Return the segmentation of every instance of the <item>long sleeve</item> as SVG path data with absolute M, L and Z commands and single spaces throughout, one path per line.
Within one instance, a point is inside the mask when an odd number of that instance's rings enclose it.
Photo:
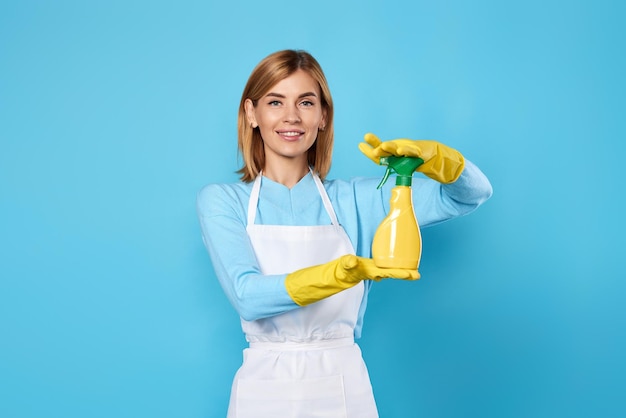
M 236 183 L 228 185 L 208 185 L 198 193 L 197 208 L 204 242 L 209 254 L 218 279 L 229 300 L 242 318 L 251 321 L 276 315 L 298 308 L 286 291 L 285 282 L 286 275 L 262 275 L 246 230 L 247 208 L 251 184 Z M 389 210 L 390 189 L 394 186 L 394 181 L 388 181 L 382 189 L 376 189 L 379 178 L 355 178 L 348 181 L 334 180 L 325 182 L 325 186 L 340 223 L 347 233 L 358 256 L 371 258 L 371 244 L 376 228 Z M 414 209 L 421 227 L 431 226 L 456 217 L 470 213 L 491 196 L 492 189 L 487 177 L 467 159 L 464 170 L 455 183 L 444 185 L 431 179 L 415 175 L 413 181 L 413 193 Z M 293 190 L 265 179 L 261 198 L 258 204 L 257 223 L 272 225 L 324 225 L 330 222 L 311 176 L 307 175 Z M 363 318 L 372 281 L 366 280 L 366 289 L 354 337 L 360 337 Z
M 414 211 L 422 228 L 432 226 L 451 219 L 468 214 L 474 210 L 491 196 L 492 190 L 490 182 L 477 166 L 466 159 L 465 168 L 457 181 L 451 184 L 443 184 L 422 176 L 414 175 L 412 189 Z M 380 190 L 375 188 L 381 179 L 375 178 L 357 178 L 349 182 L 333 181 L 328 189 L 334 205 L 338 211 L 339 221 L 348 233 L 355 247 L 357 255 L 364 257 L 371 257 L 371 244 L 376 230 L 380 222 L 388 214 L 390 193 L 396 183 L 390 179 Z M 364 314 L 367 306 L 368 295 L 374 282 L 368 280 L 364 282 L 366 290 L 360 310 L 358 323 L 355 332 L 355 337 L 359 338 L 362 330 Z
M 230 302 L 242 318 L 249 321 L 279 314 L 299 307 L 288 295 L 284 283 L 286 275 L 262 275 L 258 263 L 246 231 L 245 225 L 247 200 L 243 200 L 250 195 L 244 192 L 245 185 L 240 185 L 239 190 L 234 187 L 221 185 L 209 185 L 202 189 L 197 196 L 197 208 L 203 239 L 218 279 Z
M 470 213 L 491 196 L 492 187 L 485 175 L 470 161 L 466 160 L 465 168 L 455 183 L 444 184 L 417 174 L 413 178 L 412 191 L 413 207 L 421 228 L 428 227 Z M 389 211 L 389 200 L 395 183 L 391 177 L 382 188 L 377 189 L 380 178 L 355 178 L 347 182 L 339 180 L 328 182 L 327 188 L 340 222 L 350 237 L 359 256 L 370 257 L 371 242 L 379 224 Z
M 413 193 L 414 209 L 421 227 L 429 227 L 453 218 L 469 214 L 477 208 L 492 195 L 492 186 L 487 178 L 476 165 L 466 159 L 464 169 L 461 175 L 453 184 L 441 184 L 433 180 L 425 178 L 414 179 Z

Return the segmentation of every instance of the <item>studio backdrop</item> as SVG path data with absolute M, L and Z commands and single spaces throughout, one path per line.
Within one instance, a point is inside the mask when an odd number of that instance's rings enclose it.
M 195 208 L 196 193 L 204 184 L 237 181 L 236 118 L 241 92 L 254 64 L 270 53 L 287 47 L 311 51 L 325 70 L 335 102 L 335 149 L 330 178 L 381 177 L 385 170 L 371 163 L 356 147 L 367 131 L 385 138 L 436 139 L 458 149 L 485 172 L 494 187 L 494 196 L 474 214 L 423 230 L 422 279 L 416 282 L 385 281 L 373 285 L 361 343 L 382 418 L 624 417 L 626 331 L 624 259 L 626 246 L 623 164 L 626 147 L 624 123 L 624 5 L 617 1 L 359 1 L 276 2 L 240 1 L 6 1 L 0 3 L 0 416 L 10 418 L 58 417 L 69 418 L 224 418 L 232 380 L 246 344 L 237 315 L 220 289 L 202 241 Z

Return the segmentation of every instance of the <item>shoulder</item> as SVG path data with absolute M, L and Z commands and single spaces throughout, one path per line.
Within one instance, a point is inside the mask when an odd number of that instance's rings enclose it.
M 208 184 L 200 189 L 197 196 L 199 200 L 206 199 L 216 196 L 220 196 L 227 197 L 229 196 L 234 197 L 240 195 L 245 194 L 249 195 L 253 183 L 236 182 L 238 183 L 222 184 Z
M 252 183 L 247 183 L 240 182 L 228 184 L 208 184 L 201 188 L 197 194 L 196 200 L 198 212 L 202 215 L 210 215 L 231 212 L 236 209 L 240 209 L 249 199 Z

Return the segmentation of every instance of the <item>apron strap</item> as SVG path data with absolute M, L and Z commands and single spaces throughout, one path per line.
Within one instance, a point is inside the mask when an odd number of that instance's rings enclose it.
M 248 204 L 247 225 L 254 225 L 256 216 L 257 207 L 259 196 L 261 182 L 262 172 L 260 172 L 257 176 L 253 184 Z
M 255 221 L 260 190 L 262 174 L 262 170 L 257 176 L 253 184 L 248 204 L 247 225 L 254 225 Z M 310 169 L 310 171 L 319 193 L 326 211 L 331 221 L 332 225 L 339 225 L 337 217 L 331 202 L 325 189 L 318 175 L 316 174 Z
M 333 225 L 339 225 L 335 212 L 328 195 L 320 179 L 317 174 L 316 174 L 311 171 L 314 180 L 323 202 L 325 208 L 330 219 Z

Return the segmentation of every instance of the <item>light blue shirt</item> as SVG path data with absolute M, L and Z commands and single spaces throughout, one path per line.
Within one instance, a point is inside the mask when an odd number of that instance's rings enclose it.
M 209 184 L 198 193 L 197 208 L 202 230 L 202 235 L 218 279 L 229 300 L 242 318 L 250 321 L 283 313 L 299 307 L 288 294 L 284 283 L 286 275 L 262 275 L 246 231 L 247 210 L 252 184 L 240 182 L 232 184 Z M 376 188 L 380 178 L 355 178 L 348 181 L 340 180 L 325 181 L 324 185 L 340 223 L 345 230 L 358 256 L 370 258 L 372 240 L 377 227 L 389 210 L 390 189 L 395 185 L 391 178 L 380 190 Z M 422 229 L 471 212 L 491 196 L 492 188 L 487 178 L 476 166 L 466 159 L 464 170 L 458 180 L 452 184 L 444 185 L 430 179 L 414 176 L 412 188 L 414 211 Z M 310 173 L 290 189 L 265 177 L 262 181 L 255 223 L 271 225 L 326 225 L 331 223 Z M 355 332 L 355 339 L 360 337 L 368 295 L 373 282 L 366 279 L 364 295 Z

